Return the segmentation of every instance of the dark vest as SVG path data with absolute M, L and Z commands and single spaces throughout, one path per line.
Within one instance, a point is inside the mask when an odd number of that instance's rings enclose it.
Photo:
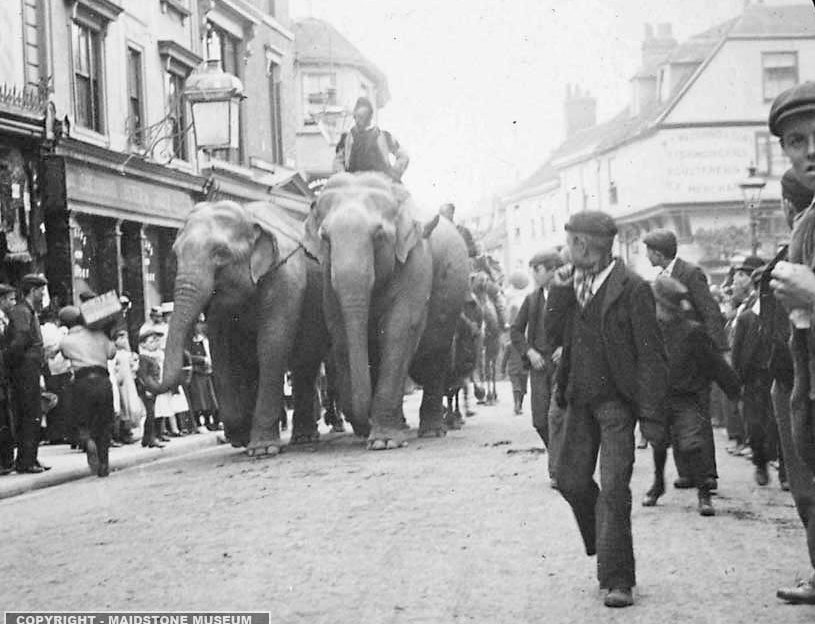
M 603 338 L 601 323 L 602 302 L 605 297 L 607 280 L 582 312 L 577 305 L 572 321 L 573 327 L 570 351 L 571 351 L 569 381 L 567 396 L 571 403 L 578 405 L 595 405 L 605 401 L 619 398 L 613 381 Z
M 367 171 L 378 171 L 386 173 L 390 170 L 389 163 L 385 162 L 381 151 L 378 144 L 380 130 L 376 127 L 374 127 L 360 132 L 355 126 L 351 131 L 353 138 L 348 168 L 348 172 Z

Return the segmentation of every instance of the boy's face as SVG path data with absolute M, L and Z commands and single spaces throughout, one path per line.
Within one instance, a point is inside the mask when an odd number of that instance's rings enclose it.
M 114 341 L 115 346 L 120 349 L 126 349 L 128 345 L 127 333 L 121 332 L 115 336 Z
M 159 337 L 156 335 L 152 335 L 145 338 L 141 341 L 141 347 L 148 351 L 155 351 L 158 347 L 159 341 Z
M 752 282 L 750 274 L 745 271 L 736 271 L 733 277 L 732 289 L 734 298 L 743 299 L 750 293 L 752 286 Z
M 781 143 L 784 151 L 789 159 L 799 181 L 809 189 L 815 190 L 815 113 L 803 113 L 785 120 L 781 125 Z
M 533 268 L 533 280 L 538 287 L 546 288 L 551 282 L 554 274 L 554 270 L 548 270 L 545 264 L 539 264 Z

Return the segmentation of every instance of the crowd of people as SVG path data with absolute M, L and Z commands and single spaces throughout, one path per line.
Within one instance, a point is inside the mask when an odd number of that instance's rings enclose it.
M 173 303 L 151 308 L 148 321 L 138 330 L 138 351 L 132 350 L 127 320 L 130 303 L 127 297 L 120 298 L 121 308 L 100 323 L 86 323 L 80 307 L 97 295 L 89 290 L 80 294 L 81 306 L 42 307 L 48 281 L 39 274 L 24 275 L 18 287 L 0 283 L 0 475 L 43 472 L 50 469 L 37 458 L 40 444 L 67 444 L 85 454 L 92 472 L 103 478 L 109 474 L 109 448 L 140 442 L 143 447 L 160 448 L 173 437 L 219 429 L 218 406 L 204 315 L 199 318 L 185 354 L 187 374 L 181 386 L 165 392 L 161 386 L 163 354 Z
M 586 211 L 572 215 L 566 227 L 566 246 L 536 254 L 529 263 L 535 287 L 513 311 L 510 333 L 515 365 L 511 368 L 516 414 L 521 413 L 528 378 L 532 400 L 532 422 L 548 450 L 551 485 L 571 504 L 588 556 L 597 555 L 598 579 L 608 607 L 624 607 L 633 604 L 632 588 L 636 583 L 631 526 L 631 480 L 635 451 L 635 426 L 640 426 L 641 448 L 652 447 L 654 478 L 641 503 L 652 508 L 666 492 L 664 473 L 670 446 L 678 472 L 675 488 L 696 488 L 700 516 L 715 516 L 711 495 L 719 488 L 712 418 L 725 423 L 730 440 L 729 453 L 751 459 L 757 487 L 770 484 L 769 465 L 777 461 L 780 488 L 790 490 L 806 532 L 810 559 L 815 571 L 815 424 L 813 413 L 815 374 L 813 319 L 815 291 L 815 83 L 809 81 L 780 94 L 771 107 L 768 129 L 777 137 L 792 166 L 782 179 L 783 206 L 791 232 L 790 243 L 775 250 L 773 258 L 749 255 L 733 265 L 723 284 L 711 286 L 701 268 L 677 256 L 677 236 L 667 228 L 650 231 L 643 238 L 647 258 L 660 273 L 650 284 L 612 254 L 617 227 L 613 218 L 604 212 Z M 778 589 L 777 597 L 792 603 L 815 604 L 815 572 L 792 586 Z M 593 479 L 599 458 L 600 485 Z

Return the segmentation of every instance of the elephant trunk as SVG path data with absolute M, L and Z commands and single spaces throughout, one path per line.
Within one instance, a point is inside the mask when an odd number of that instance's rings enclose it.
M 352 419 L 357 422 L 365 422 L 369 419 L 372 389 L 371 388 L 371 377 L 369 365 L 368 332 L 369 300 L 354 302 L 348 301 L 346 297 L 340 297 L 340 304 L 343 314 L 347 340 L 351 386 L 351 393 Z
M 174 291 L 174 306 L 169 325 L 165 351 L 163 374 L 160 392 L 166 392 L 178 386 L 181 378 L 183 363 L 183 354 L 195 322 L 209 300 L 211 292 L 211 288 L 202 288 L 200 281 L 180 276 L 176 279 Z

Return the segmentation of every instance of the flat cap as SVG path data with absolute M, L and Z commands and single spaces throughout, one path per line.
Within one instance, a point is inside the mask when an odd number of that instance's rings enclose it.
M 543 264 L 548 269 L 561 267 L 564 263 L 557 249 L 549 249 L 543 250 L 533 255 L 529 262 L 529 267 L 535 267 Z
M 58 312 L 58 320 L 64 325 L 72 327 L 78 324 L 81 317 L 81 313 L 79 308 L 75 306 L 70 305 L 61 308 Z
M 648 247 L 663 254 L 666 258 L 671 259 L 675 257 L 677 252 L 677 240 L 675 234 L 671 230 L 665 229 L 656 229 L 647 233 L 643 238 L 644 244 Z
M 803 211 L 812 204 L 815 193 L 800 182 L 794 173 L 794 169 L 790 168 L 783 175 L 781 179 L 782 197 L 790 202 L 797 212 Z
M 16 292 L 15 288 L 9 285 L 4 283 L 0 283 L 0 297 Z
M 48 283 L 47 279 L 41 275 L 33 273 L 23 275 L 20 282 L 21 286 L 30 286 L 37 287 L 46 286 Z
M 652 285 L 652 289 L 655 299 L 664 306 L 675 311 L 680 312 L 690 309 L 690 304 L 687 299 L 688 295 L 688 290 L 683 284 L 674 278 L 664 275 L 660 275 L 654 281 Z
M 734 271 L 741 271 L 746 272 L 752 275 L 755 270 L 761 267 L 765 264 L 765 260 L 758 256 L 752 255 L 744 258 L 743 261 L 734 267 Z
M 583 211 L 572 215 L 565 227 L 566 231 L 570 232 L 612 237 L 616 235 L 618 230 L 614 219 L 607 213 L 600 211 Z
M 98 296 L 96 292 L 92 290 L 85 290 L 79 294 L 79 300 L 83 303 Z
M 815 114 L 815 81 L 806 81 L 784 91 L 776 97 L 771 106 L 768 123 L 770 132 L 776 136 L 781 137 L 782 133 L 780 125 L 785 119 L 803 113 L 810 113 Z

